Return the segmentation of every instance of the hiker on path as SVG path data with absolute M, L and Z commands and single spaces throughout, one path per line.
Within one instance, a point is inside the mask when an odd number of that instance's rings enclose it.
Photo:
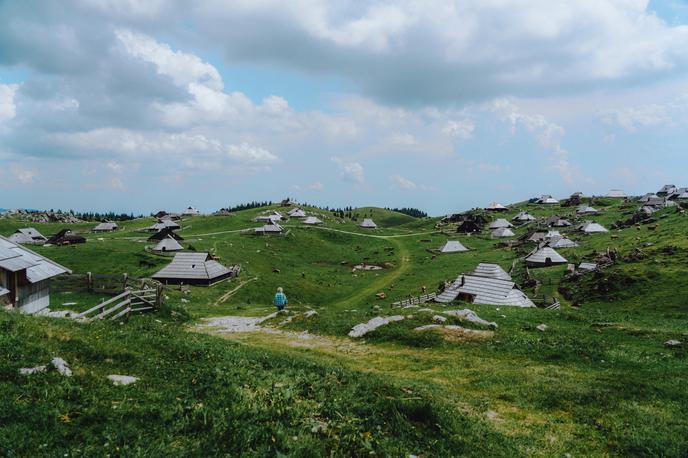
M 275 295 L 273 303 L 277 307 L 278 311 L 282 311 L 288 303 L 288 300 L 286 296 L 283 291 L 283 287 L 278 287 L 277 292 Z

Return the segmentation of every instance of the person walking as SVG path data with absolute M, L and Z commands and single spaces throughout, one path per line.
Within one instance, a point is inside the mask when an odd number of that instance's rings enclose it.
M 288 303 L 288 301 L 287 296 L 284 294 L 282 286 L 277 288 L 277 292 L 275 295 L 273 303 L 277 307 L 278 311 L 282 311 Z

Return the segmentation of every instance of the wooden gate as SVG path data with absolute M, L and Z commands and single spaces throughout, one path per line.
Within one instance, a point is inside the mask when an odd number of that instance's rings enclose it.
M 141 312 L 159 309 L 162 301 L 162 286 L 157 284 L 155 288 L 145 288 L 137 290 L 131 289 L 127 289 L 122 293 L 103 302 L 75 316 L 75 318 L 80 318 L 89 321 L 109 319 L 116 320 L 135 312 Z

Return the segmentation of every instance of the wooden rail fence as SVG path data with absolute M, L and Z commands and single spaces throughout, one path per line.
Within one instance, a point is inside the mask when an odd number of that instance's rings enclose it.
M 436 293 L 431 293 L 429 294 L 413 297 L 393 303 L 392 306 L 393 308 L 400 307 L 410 306 L 423 304 L 431 301 L 436 297 Z
M 126 316 L 131 313 L 159 309 L 162 301 L 162 286 L 157 284 L 156 288 L 149 288 L 138 290 L 128 289 L 121 293 L 75 316 L 75 318 L 80 318 L 90 322 L 91 321 L 108 319 L 115 320 Z
M 95 274 L 88 272 L 84 274 L 65 274 L 54 278 L 51 283 L 51 290 L 59 292 L 92 292 L 104 294 L 118 294 L 128 288 L 135 288 L 142 289 L 155 287 L 155 282 L 148 279 L 141 279 L 129 277 L 127 273 L 121 274 Z

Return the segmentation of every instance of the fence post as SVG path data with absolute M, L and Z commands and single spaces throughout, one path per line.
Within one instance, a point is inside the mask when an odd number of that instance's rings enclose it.
M 93 283 L 92 274 L 91 272 L 87 272 L 86 276 L 87 286 L 87 290 L 88 292 L 92 292 L 93 288 Z
M 123 290 L 126 290 L 127 286 L 128 279 L 128 275 L 129 274 L 125 273 L 123 275 Z
M 162 292 L 163 288 L 161 283 L 157 283 L 159 284 L 156 284 L 156 297 L 155 301 L 156 309 L 160 309 L 162 301 Z

